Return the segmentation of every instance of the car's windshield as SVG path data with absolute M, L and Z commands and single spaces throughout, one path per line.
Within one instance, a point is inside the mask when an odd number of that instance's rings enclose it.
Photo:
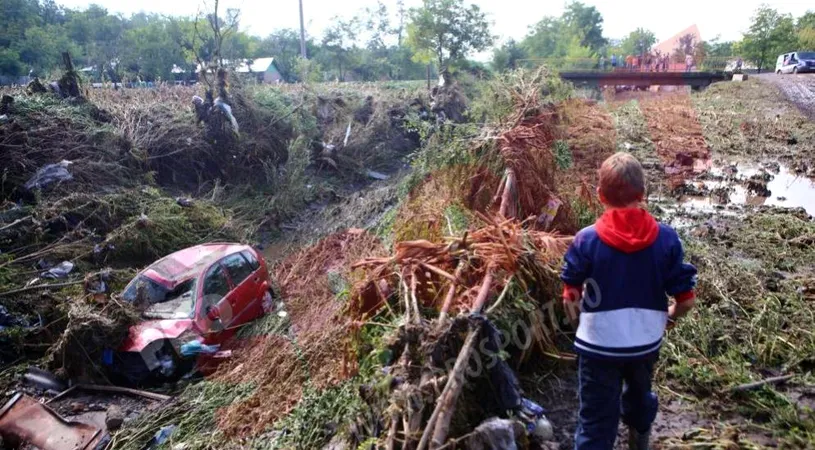
M 798 58 L 800 59 L 811 60 L 815 60 L 815 52 L 800 52 L 802 53 L 798 53 Z
M 191 318 L 194 312 L 195 302 L 195 279 L 191 279 L 181 283 L 175 288 L 171 290 L 145 276 L 140 275 L 128 285 L 123 295 L 123 299 L 139 308 L 144 308 L 143 315 L 148 318 L 161 319 L 172 319 Z

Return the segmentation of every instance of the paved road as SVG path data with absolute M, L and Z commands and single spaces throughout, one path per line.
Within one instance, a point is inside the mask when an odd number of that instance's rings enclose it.
M 788 99 L 799 107 L 810 119 L 815 120 L 815 74 L 785 74 L 781 75 L 773 74 L 761 74 L 756 76 L 760 79 L 771 83 L 777 86 L 785 95 Z

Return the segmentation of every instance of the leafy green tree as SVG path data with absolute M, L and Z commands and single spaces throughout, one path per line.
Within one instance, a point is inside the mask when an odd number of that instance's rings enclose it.
M 796 32 L 792 16 L 786 14 L 782 14 L 766 5 L 762 5 L 755 13 L 748 31 L 744 36 L 742 47 L 746 58 L 752 61 L 757 65 L 759 72 L 772 63 L 776 56 L 782 53 L 794 50 L 798 43 L 798 36 Z
M 350 50 L 354 47 L 354 42 L 357 36 L 359 25 L 359 19 L 356 17 L 348 20 L 344 20 L 338 17 L 334 17 L 331 21 L 333 24 L 326 29 L 323 37 L 322 44 L 326 53 L 336 66 L 337 70 L 337 78 L 340 80 L 345 80 L 345 74 L 351 62 L 352 55 Z
M 604 49 L 607 45 L 607 39 L 603 38 L 602 16 L 596 8 L 587 6 L 580 2 L 574 1 L 566 5 L 566 9 L 561 17 L 545 17 L 531 28 L 528 34 L 522 43 L 522 47 L 531 58 L 558 58 L 574 59 L 589 58 L 603 53 Z
M 275 62 L 283 78 L 287 81 L 291 82 L 299 80 L 295 68 L 295 64 L 300 55 L 300 43 L 299 31 L 292 29 L 283 29 L 274 32 L 257 43 L 253 57 L 257 58 L 270 56 L 275 58 Z M 315 54 L 313 50 L 314 45 L 312 41 L 308 39 L 307 44 L 308 49 L 307 54 L 311 55 Z
M 18 52 L 9 48 L 0 48 L 0 75 L 18 76 L 23 74 L 23 69 Z
M 76 56 L 79 52 L 78 47 L 69 39 L 63 28 L 57 25 L 47 25 L 28 28 L 25 32 L 24 39 L 17 43 L 16 47 L 21 62 L 38 73 L 49 70 L 61 64 L 61 53 L 67 51 Z
M 572 46 L 571 37 L 577 37 L 579 52 L 584 53 L 583 48 L 588 48 L 591 55 L 599 54 L 600 50 L 606 45 L 607 41 L 603 36 L 603 18 L 601 13 L 593 6 L 588 6 L 578 1 L 573 1 L 566 6 L 566 10 L 562 17 L 564 23 L 569 30 L 570 38 L 570 46 Z
M 562 20 L 554 17 L 545 17 L 532 27 L 529 33 L 522 43 L 524 49 L 528 55 L 538 58 L 545 58 L 555 56 L 565 56 L 563 35 L 565 28 Z
M 496 71 L 503 71 L 517 68 L 519 64 L 519 61 L 525 59 L 527 55 L 524 49 L 514 40 L 512 38 L 504 44 L 493 51 L 493 55 L 491 63 L 492 69 Z
M 656 37 L 652 31 L 641 28 L 637 28 L 622 40 L 621 48 L 624 55 L 633 55 L 638 56 L 650 51 L 653 46 L 656 42 Z
M 799 50 L 806 50 L 811 51 L 815 50 L 815 12 L 809 11 L 801 17 L 798 20 L 796 24 L 799 42 Z
M 472 52 L 486 50 L 495 40 L 490 31 L 490 25 L 484 14 L 477 5 L 465 5 L 464 0 L 423 0 L 423 7 L 411 9 L 407 43 L 414 53 L 415 60 L 427 64 L 435 61 L 440 71 L 444 70 L 464 59 Z
M 41 24 L 41 19 L 39 15 L 39 5 L 37 0 L 3 0 L 0 4 L 0 48 L 9 48 L 14 44 L 24 39 L 25 31 L 30 28 Z

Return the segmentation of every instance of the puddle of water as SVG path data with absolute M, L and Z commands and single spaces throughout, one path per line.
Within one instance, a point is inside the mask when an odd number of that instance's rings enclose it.
M 719 210 L 722 205 L 742 205 L 757 206 L 764 205 L 794 208 L 803 207 L 809 215 L 815 216 L 815 181 L 806 177 L 790 172 L 786 166 L 780 165 L 777 171 L 770 170 L 766 171 L 756 167 L 738 167 L 738 171 L 734 174 L 728 170 L 730 166 L 718 166 L 712 167 L 709 173 L 711 179 L 693 182 L 697 187 L 704 188 L 705 194 L 701 196 L 688 195 L 681 198 L 680 203 L 687 209 L 708 211 Z M 770 196 L 759 195 L 747 188 L 751 177 L 768 172 L 773 178 L 766 183 Z

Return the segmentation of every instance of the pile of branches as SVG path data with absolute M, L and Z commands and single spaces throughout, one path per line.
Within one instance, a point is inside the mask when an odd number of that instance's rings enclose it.
M 477 213 L 486 226 L 466 233 L 461 238 L 450 238 L 445 242 L 415 241 L 396 243 L 394 256 L 387 258 L 367 258 L 353 266 L 367 269 L 371 287 L 359 292 L 356 301 L 363 301 L 372 292 L 379 296 L 379 305 L 405 315 L 393 347 L 401 356 L 391 369 L 400 382 L 394 385 L 387 414 L 390 418 L 386 447 L 390 449 L 401 448 L 438 448 L 447 444 L 453 418 L 465 380 L 466 369 L 477 352 L 475 343 L 482 342 L 489 327 L 487 317 L 500 313 L 508 302 L 507 298 L 510 287 L 516 283 L 533 304 L 545 299 L 555 299 L 556 269 L 571 239 L 553 233 L 527 230 L 524 222 L 499 216 L 491 217 Z M 538 310 L 532 314 L 531 337 L 543 353 L 558 354 L 553 338 L 555 330 L 548 326 Z M 380 287 L 380 280 L 399 285 L 399 301 L 389 303 L 387 293 L 392 291 Z M 450 321 L 448 316 L 456 312 L 466 312 L 475 319 L 462 327 L 462 320 Z M 438 357 L 440 352 L 449 354 L 451 348 L 459 348 L 453 367 L 449 369 L 451 360 Z M 423 307 L 432 306 L 439 311 L 438 317 L 427 316 Z M 423 423 L 424 410 L 433 406 L 433 411 L 428 420 Z M 463 342 L 458 338 L 465 329 L 467 335 Z M 430 386 L 437 386 L 435 397 Z M 483 361 L 491 355 L 480 355 Z M 376 311 L 367 308 L 368 314 Z

